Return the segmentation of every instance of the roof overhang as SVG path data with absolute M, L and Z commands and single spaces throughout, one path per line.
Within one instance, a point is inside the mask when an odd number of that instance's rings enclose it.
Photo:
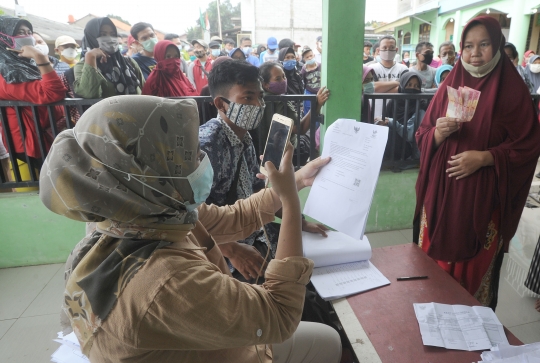
M 380 33 L 399 26 L 405 25 L 409 23 L 410 23 L 410 17 L 408 16 L 403 18 L 402 18 L 375 29 L 374 30 L 375 33 Z

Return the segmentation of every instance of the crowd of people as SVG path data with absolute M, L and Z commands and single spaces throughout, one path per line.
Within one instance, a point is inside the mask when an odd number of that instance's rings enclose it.
M 252 40 L 244 36 L 238 45 L 231 39 L 193 40 L 187 51 L 174 33 L 159 41 L 151 23 L 135 23 L 128 37 L 120 35 L 109 17 L 92 19 L 85 27 L 80 59 L 76 61 L 78 45 L 69 36 L 56 39 L 57 60 L 48 56 L 41 38 L 25 19 L 1 16 L 0 29 L 0 99 L 47 104 L 74 95 L 85 98 L 104 98 L 78 118 L 75 128 L 62 131 L 54 141 L 49 119 L 56 121 L 58 130 L 65 129 L 64 108 L 39 107 L 39 123 L 35 124 L 31 109 L 21 108 L 21 116 L 8 107 L 6 124 L 16 157 L 30 160 L 40 172 L 40 197 L 49 210 L 69 218 L 89 223 L 87 236 L 75 247 L 67 262 L 63 312 L 64 331 L 73 329 L 91 362 L 121 361 L 324 362 L 340 362 L 342 349 L 339 332 L 333 328 L 327 306 L 308 283 L 314 264 L 303 257 L 301 231 L 326 235 L 327 227 L 302 219 L 297 191 L 312 184 L 315 176 L 330 160 L 314 159 L 294 173 L 292 154 L 303 142 L 296 137 L 309 129 L 313 112 L 320 113 L 331 92 L 321 85 L 322 37 L 317 37 L 315 49 L 299 46 L 289 39 L 269 38 L 266 45 L 253 48 Z M 540 152 L 540 126 L 533 102 L 523 102 L 540 84 L 540 57 L 528 52 L 528 63 L 520 65 L 514 46 L 505 42 L 497 20 L 479 16 L 464 27 L 459 53 L 451 42 L 442 43 L 436 60 L 432 43 L 418 43 L 415 62 L 404 52 L 402 61 L 395 60 L 399 50 L 394 37 L 384 36 L 376 46 L 364 46 L 363 93 L 435 93 L 432 103 L 420 102 L 419 112 L 398 99 L 388 107 L 397 111 L 383 120 L 377 103 L 364 103 L 362 119 L 373 107 L 377 123 L 402 133 L 408 156 L 420 159 L 414 241 L 484 305 L 495 308 L 502 257 L 517 227 Z M 299 118 L 279 170 L 265 163 L 272 187 L 266 187 L 257 152 L 266 139 L 274 112 Z M 483 93 L 471 123 L 445 117 L 448 95 L 436 89 L 446 86 L 475 88 Z M 264 105 L 265 95 L 317 94 L 317 110 L 308 103 L 279 103 L 272 110 Z M 200 126 L 197 102 L 175 97 L 211 95 L 214 114 Z M 0 147 L 0 159 L 7 155 Z M 43 151 L 37 138 L 44 140 Z M 282 224 L 272 223 L 281 216 Z

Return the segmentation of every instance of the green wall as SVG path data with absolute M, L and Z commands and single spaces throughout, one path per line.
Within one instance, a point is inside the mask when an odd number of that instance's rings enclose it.
M 42 204 L 36 192 L 31 193 L 0 193 L 0 268 L 65 262 L 72 249 L 84 236 L 85 224 L 62 217 L 51 212 Z
M 72 249 L 84 236 L 85 224 L 81 222 L 77 222 L 55 214 L 44 207 L 36 193 L 0 193 L 0 268 L 56 263 L 64 263 Z M 414 169 L 400 173 L 381 172 L 370 212 L 366 232 L 373 232 L 411 228 L 415 204 L 415 184 L 418 173 Z M 308 188 L 300 193 L 303 204 L 309 193 Z

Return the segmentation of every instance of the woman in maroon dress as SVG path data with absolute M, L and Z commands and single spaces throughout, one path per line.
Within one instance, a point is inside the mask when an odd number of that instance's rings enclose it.
M 524 206 L 540 151 L 540 126 L 527 88 L 510 60 L 504 56 L 505 39 L 498 21 L 490 17 L 484 16 L 474 19 L 465 26 L 461 41 L 462 57 L 445 81 L 445 85 L 455 88 L 469 87 L 481 92 L 476 112 L 469 123 L 445 117 L 448 104 L 447 92 L 438 92 L 429 107 L 416 136 L 421 155 L 421 165 L 416 187 L 417 199 L 415 224 L 420 226 L 415 239 L 423 250 L 460 283 L 485 306 L 496 308 L 499 277 L 503 257 L 516 230 Z

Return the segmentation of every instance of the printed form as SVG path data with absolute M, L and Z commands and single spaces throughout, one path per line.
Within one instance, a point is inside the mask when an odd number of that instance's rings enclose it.
M 346 234 L 356 239 L 363 239 L 370 207 L 380 171 L 382 160 L 388 137 L 388 128 L 348 119 L 339 119 L 327 129 L 324 139 L 324 146 L 321 157 L 332 157 L 331 162 L 319 172 L 313 184 L 304 209 L 304 213 L 336 230 Z
M 491 308 L 479 306 L 452 305 L 432 303 L 422 303 L 418 304 L 413 304 L 415 312 L 419 325 L 424 345 L 443 347 L 449 349 L 473 351 L 489 349 L 497 344 L 508 343 L 503 326 Z

